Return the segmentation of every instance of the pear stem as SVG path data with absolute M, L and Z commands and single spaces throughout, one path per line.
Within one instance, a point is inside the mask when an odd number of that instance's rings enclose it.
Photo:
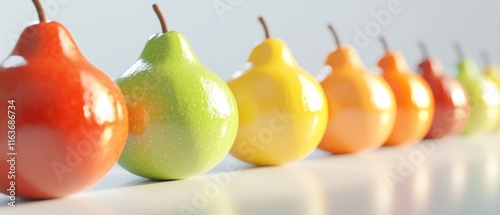
M 424 58 L 429 58 L 429 53 L 427 47 L 423 41 L 420 41 L 419 44 L 419 46 L 423 54 Z
M 461 59 L 465 58 L 465 56 L 462 48 L 459 43 L 455 42 L 454 44 L 454 48 L 459 58 Z
M 270 34 L 266 23 L 263 17 L 261 15 L 258 19 L 262 25 L 264 29 L 265 33 L 266 40 L 267 39 L 271 38 L 270 37 Z
M 153 4 L 153 8 L 160 22 L 162 28 L 162 32 L 165 33 L 169 32 L 169 30 L 167 26 L 166 22 L 162 13 L 157 4 Z
M 491 65 L 491 59 L 487 51 L 485 50 L 484 49 L 481 53 L 481 55 L 485 64 L 487 65 Z
M 335 42 L 338 48 L 339 46 L 340 48 L 340 40 L 338 35 L 336 31 L 332 25 L 330 24 L 328 24 L 328 28 L 332 34 L 335 40 Z
M 38 15 L 40 23 L 41 22 L 46 22 L 46 17 L 42 6 L 39 0 L 33 0 L 33 2 L 36 8 Z
M 380 41 L 382 44 L 386 54 L 389 53 L 389 47 L 387 42 L 385 38 L 382 36 L 380 39 Z

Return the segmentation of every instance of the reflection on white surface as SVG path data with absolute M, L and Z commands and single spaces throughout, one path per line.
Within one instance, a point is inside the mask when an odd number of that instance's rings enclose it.
M 483 153 L 485 153 L 484 159 L 485 165 L 484 169 L 485 171 L 485 184 L 488 189 L 486 189 L 490 192 L 488 194 L 492 196 L 496 195 L 499 189 L 500 177 L 500 162 L 499 155 L 498 151 L 492 150 L 487 150 Z
M 494 176 L 496 171 L 490 172 L 491 165 L 498 168 L 498 163 L 492 165 L 491 162 L 497 160 L 499 155 L 498 153 L 500 149 L 498 140 L 498 136 L 492 145 L 488 143 L 489 138 L 481 137 L 466 140 L 472 144 L 465 145 L 467 163 L 468 175 L 466 192 L 464 196 L 464 202 L 470 202 L 471 204 L 466 205 L 463 210 L 468 214 L 499 214 L 500 208 L 500 195 L 498 185 L 499 181 L 491 182 L 491 176 Z M 472 156 L 475 154 L 480 156 Z
M 152 182 L 133 175 L 117 167 L 99 184 L 91 190 L 68 198 L 47 201 L 27 202 L 18 202 L 17 208 L 8 208 L 6 197 L 0 201 L 0 214 L 29 214 L 43 212 L 54 214 L 204 214 L 227 215 L 242 214 L 277 215 L 281 214 L 314 215 L 341 214 L 357 215 L 376 214 L 406 214 L 499 214 L 500 188 L 499 165 L 500 147 L 498 143 L 499 134 L 474 138 L 456 137 L 426 143 L 434 144 L 436 148 L 417 160 L 416 156 L 421 149 L 418 144 L 400 147 L 386 147 L 376 151 L 353 155 L 331 156 L 323 152 L 317 151 L 305 161 L 279 167 L 254 168 L 231 157 L 226 158 L 212 173 L 188 180 L 165 182 Z M 403 175 L 397 168 L 406 158 L 415 167 Z M 403 179 L 392 187 L 385 176 L 388 171 L 397 175 Z
M 279 168 L 259 168 L 246 171 L 234 176 L 228 191 L 236 203 L 234 205 L 236 209 L 234 214 L 250 215 L 255 214 L 307 214 L 326 215 L 328 211 L 327 205 L 324 198 L 325 192 L 319 184 L 316 177 L 305 169 L 297 166 L 286 166 Z
M 410 177 L 402 184 L 397 188 L 393 206 L 395 209 L 395 211 L 401 212 L 406 210 L 405 214 L 410 215 L 414 214 L 416 215 L 425 214 L 429 206 L 429 200 L 431 187 L 430 186 L 430 179 L 429 168 L 427 165 L 423 165 L 415 170 L 414 175 Z
M 449 191 L 443 193 L 449 193 L 448 197 L 452 202 L 454 207 L 458 207 L 461 201 L 462 202 L 465 195 L 467 183 L 467 175 L 468 175 L 465 157 L 464 152 L 455 148 L 452 152 L 453 158 L 446 160 L 449 167 L 449 175 L 441 180 L 444 185 L 449 186 Z
M 428 213 L 437 214 L 457 214 L 463 206 L 467 183 L 467 170 L 465 153 L 458 138 L 453 138 L 451 139 L 435 140 L 436 149 L 434 154 L 430 157 L 428 161 L 430 169 L 429 173 L 431 179 L 429 200 Z

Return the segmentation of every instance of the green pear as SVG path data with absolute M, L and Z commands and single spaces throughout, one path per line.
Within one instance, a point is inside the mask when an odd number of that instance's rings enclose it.
M 493 131 L 498 123 L 498 118 L 500 115 L 499 108 L 500 110 L 500 96 L 498 90 L 492 81 L 488 79 L 482 74 L 474 61 L 468 58 L 462 58 L 458 65 L 459 72 L 457 78 L 465 88 L 468 94 L 469 103 L 471 107 L 470 116 L 466 125 L 462 132 L 464 134 L 487 132 Z
M 238 115 L 235 98 L 225 82 L 202 65 L 196 56 L 187 40 L 181 33 L 168 30 L 164 20 L 157 6 L 153 6 L 162 24 L 163 32 L 153 35 L 147 43 L 138 61 L 116 80 L 125 97 L 129 111 L 129 133 L 125 149 L 119 161 L 120 165 L 127 170 L 139 176 L 157 180 L 167 180 L 188 178 L 205 172 L 217 165 L 228 153 L 232 146 L 235 139 L 238 127 Z

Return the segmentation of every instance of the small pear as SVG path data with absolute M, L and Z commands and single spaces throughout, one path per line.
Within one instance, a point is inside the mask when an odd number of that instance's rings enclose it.
M 487 52 L 483 52 L 483 57 L 485 61 L 486 65 L 485 72 L 485 74 L 497 87 L 500 93 L 500 66 L 499 66 L 496 64 L 492 63 Z M 499 113 L 498 124 L 495 130 L 500 130 L 500 115 Z
M 329 109 L 329 121 L 327 129 L 319 148 L 336 154 L 353 153 L 377 148 L 383 145 L 393 130 L 396 113 L 396 104 L 394 96 L 391 89 L 384 79 L 370 71 L 364 66 L 356 51 L 352 47 L 345 45 L 341 45 L 337 34 L 331 25 L 328 27 L 334 36 L 338 48 L 329 55 L 326 60 L 325 65 L 333 70 L 328 75 L 321 83 L 327 97 Z
M 313 151 L 318 145 L 326 129 L 328 111 L 324 92 L 314 78 L 298 65 L 289 49 L 282 40 L 270 37 L 267 27 L 262 17 L 258 18 L 266 31 L 266 38 L 255 47 L 249 57 L 247 66 L 244 71 L 238 72 L 228 83 L 237 100 L 240 118 L 238 134 L 231 153 L 241 160 L 258 165 L 279 165 L 302 159 Z
M 130 130 L 124 152 L 119 160 L 119 164 L 128 171 L 143 177 L 158 180 L 167 180 L 188 178 L 206 172 L 218 164 L 228 154 L 236 135 L 238 123 L 238 117 L 235 99 L 225 82 L 202 65 L 193 51 L 187 40 L 181 33 L 174 31 L 169 31 L 161 13 L 157 6 L 152 5 L 162 25 L 163 32 L 153 35 L 147 43 L 137 62 L 117 79 L 118 84 L 124 93 L 130 114 Z
M 378 65 L 382 70 L 382 77 L 388 82 L 392 89 L 396 99 L 397 109 L 396 122 L 394 128 L 385 145 L 399 145 L 417 142 L 424 138 L 431 126 L 434 115 L 434 98 L 430 87 L 424 79 L 410 70 L 404 57 L 398 52 L 389 51 L 388 46 L 384 38 L 380 38 L 385 50 L 385 55 L 379 60 Z
M 426 136 L 427 139 L 435 139 L 460 132 L 466 124 L 469 114 L 469 106 L 466 91 L 460 82 L 456 79 L 446 74 L 439 60 L 429 57 L 427 50 L 424 44 L 422 42 L 420 46 L 424 55 L 424 60 L 419 64 L 418 69 L 431 88 L 435 103 L 434 119 L 430 128 Z
M 455 47 L 460 59 L 458 65 L 458 73 L 457 77 L 467 91 L 471 111 L 469 118 L 465 127 L 462 131 L 463 134 L 472 134 L 493 131 L 498 124 L 498 119 L 500 115 L 500 95 L 498 89 L 493 82 L 480 72 L 479 68 L 473 60 L 465 57 L 461 49 L 457 43 Z

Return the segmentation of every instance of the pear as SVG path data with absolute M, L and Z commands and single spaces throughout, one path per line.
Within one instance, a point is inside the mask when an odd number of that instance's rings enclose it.
M 363 64 L 357 52 L 350 46 L 341 44 L 337 34 L 333 27 L 329 24 L 329 28 L 333 35 L 337 45 L 337 49 L 329 54 L 324 65 L 332 70 L 325 79 L 321 81 L 321 85 L 325 91 L 328 100 L 329 112 L 329 121 L 327 129 L 319 148 L 336 154 L 354 153 L 377 148 L 383 145 L 391 133 L 393 129 L 396 116 L 396 104 L 393 92 L 385 80 L 381 77 L 368 70 Z
M 0 191 L 14 198 L 43 199 L 64 197 L 76 193 L 92 186 L 105 176 L 116 163 L 124 149 L 128 126 L 127 111 L 124 97 L 113 80 L 87 60 L 80 50 L 67 29 L 60 22 L 46 20 L 42 6 L 38 0 L 33 0 L 39 14 L 39 22 L 35 22 L 24 30 L 10 56 L 0 64 L 0 100 L 2 101 L 0 119 L 0 139 L 3 144 L 0 148 Z
M 500 93 L 500 66 L 496 65 L 497 64 L 492 63 L 487 53 L 485 52 L 484 51 L 483 56 L 484 60 L 486 64 L 485 74 L 497 87 Z M 498 123 L 496 129 L 499 130 L 500 130 L 500 114 L 496 122 Z
M 424 60 L 419 64 L 418 69 L 431 88 L 435 103 L 434 119 L 430 128 L 426 136 L 427 139 L 437 139 L 460 132 L 466 124 L 469 114 L 469 106 L 466 92 L 463 86 L 457 79 L 446 74 L 439 60 L 435 58 L 429 57 L 427 49 L 422 42 L 420 46 L 424 55 Z
M 471 112 L 466 125 L 462 131 L 463 134 L 471 134 L 489 132 L 493 130 L 497 126 L 500 113 L 500 95 L 498 90 L 494 83 L 483 75 L 476 64 L 472 59 L 464 57 L 464 54 L 457 43 L 455 47 L 460 59 L 458 66 L 458 73 L 457 77 L 467 91 Z
M 405 59 L 401 53 L 389 50 L 386 40 L 382 36 L 381 41 L 385 50 L 385 55 L 379 60 L 378 65 L 382 70 L 382 76 L 391 87 L 395 95 L 397 107 L 395 126 L 385 145 L 399 145 L 418 142 L 424 138 L 428 132 L 431 126 L 433 120 L 435 107 L 433 94 L 431 89 L 427 82 L 420 76 L 411 71 Z
M 237 100 L 240 120 L 238 134 L 231 153 L 241 160 L 258 165 L 278 165 L 296 161 L 310 154 L 318 145 L 326 129 L 328 112 L 325 95 L 321 87 L 310 74 L 305 71 L 298 65 L 286 44 L 280 39 L 270 38 L 268 28 L 261 16 L 259 19 L 265 30 L 266 38 L 255 47 L 250 55 L 245 70 L 236 73 L 228 83 Z
M 147 43 L 142 53 L 136 63 L 116 80 L 126 99 L 130 114 L 130 130 L 124 152 L 118 162 L 121 166 L 132 173 L 148 178 L 158 180 L 168 180 L 188 178 L 205 172 L 213 168 L 227 155 L 234 141 L 238 126 L 238 115 L 235 98 L 224 81 L 204 67 L 196 56 L 187 40 L 181 33 L 169 30 L 156 3 L 153 7 L 162 25 L 163 32 L 153 35 Z

